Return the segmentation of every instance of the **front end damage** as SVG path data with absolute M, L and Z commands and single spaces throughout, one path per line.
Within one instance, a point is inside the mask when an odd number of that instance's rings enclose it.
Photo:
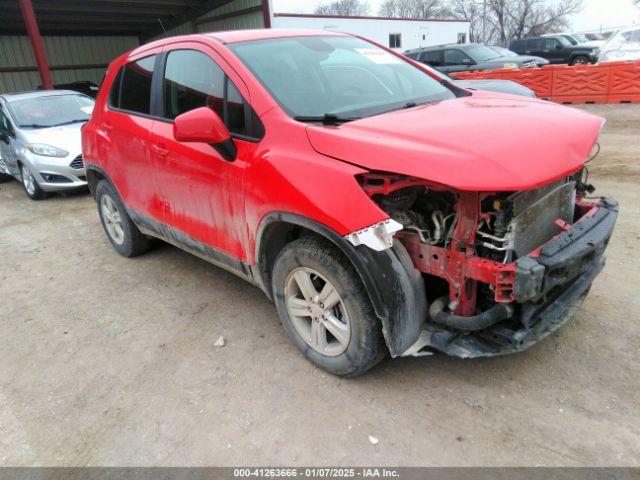
M 391 217 L 387 221 L 347 236 L 353 246 L 362 244 L 377 252 L 392 251 L 397 279 L 380 278 L 380 288 L 385 290 L 391 310 L 388 320 L 383 319 L 385 337 L 392 356 L 427 355 L 437 351 L 464 358 L 495 356 L 524 350 L 564 324 L 588 292 L 594 278 L 604 266 L 603 253 L 611 236 L 618 212 L 617 202 L 609 198 L 588 199 L 586 195 L 594 189 L 583 182 L 583 171 L 536 189 L 517 192 L 476 192 L 458 191 L 422 180 L 404 176 L 369 173 L 359 178 L 362 189 Z

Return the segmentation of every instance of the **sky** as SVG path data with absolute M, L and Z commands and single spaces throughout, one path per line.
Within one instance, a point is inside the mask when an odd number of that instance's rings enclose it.
M 572 30 L 576 31 L 589 30 L 596 30 L 600 28 L 617 27 L 633 24 L 640 24 L 640 8 L 634 7 L 632 0 L 584 0 L 584 10 L 571 18 Z M 331 2 L 331 0 L 272 0 L 273 12 L 282 13 L 312 13 L 318 4 Z M 369 0 L 372 15 L 376 15 L 382 0 Z

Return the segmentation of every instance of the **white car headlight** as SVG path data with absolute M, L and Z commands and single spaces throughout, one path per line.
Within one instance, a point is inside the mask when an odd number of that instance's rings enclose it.
M 59 148 L 45 144 L 27 144 L 26 148 L 31 152 L 38 155 L 51 157 L 62 158 L 68 156 L 69 152 Z
M 518 66 L 516 63 L 504 63 L 503 66 L 503 68 L 515 69 L 519 67 Z

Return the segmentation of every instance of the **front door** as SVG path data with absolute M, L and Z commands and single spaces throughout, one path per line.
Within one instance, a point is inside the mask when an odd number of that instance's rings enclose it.
M 248 94 L 246 87 L 232 70 L 226 71 L 220 65 L 226 65 L 219 55 L 208 47 L 197 43 L 185 43 L 166 51 L 162 93 L 162 120 L 155 121 L 152 129 L 151 148 L 168 233 L 176 243 L 180 243 L 236 270 L 247 256 L 244 202 L 244 184 L 245 168 L 255 149 L 255 143 L 239 139 L 237 135 L 243 135 L 247 124 L 245 117 Z M 173 135 L 173 120 L 176 116 L 199 107 L 209 107 L 222 118 L 232 134 L 238 151 L 234 160 L 228 158 L 214 146 L 199 142 L 177 142 Z
M 11 147 L 11 143 L 15 136 L 15 132 L 7 114 L 0 105 L 0 173 L 5 173 L 13 175 L 17 175 L 18 169 L 12 155 Z
M 472 70 L 475 62 L 465 53 L 461 50 L 457 49 L 444 49 L 443 66 L 440 70 L 447 73 Z

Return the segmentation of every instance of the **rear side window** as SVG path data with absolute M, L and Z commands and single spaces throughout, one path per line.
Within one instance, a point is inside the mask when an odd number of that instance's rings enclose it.
M 207 107 L 213 109 L 222 119 L 224 116 L 223 100 L 224 96 L 224 73 L 218 65 L 208 56 L 198 51 L 192 50 L 177 50 L 169 53 L 166 63 L 164 82 L 164 114 L 166 118 L 172 119 L 185 112 L 201 107 Z
M 154 55 L 127 64 L 123 67 L 116 77 L 114 84 L 110 93 L 110 100 L 111 106 L 116 108 L 146 115 L 150 114 L 151 92 L 151 85 L 156 56 Z
M 429 65 L 434 66 L 441 66 L 442 64 L 441 58 L 442 52 L 440 51 L 423 51 L 420 56 L 420 61 Z
M 525 42 L 522 40 L 516 40 L 510 43 L 510 50 L 516 51 L 520 51 L 524 50 Z
M 543 39 L 530 39 L 526 41 L 527 50 L 542 50 L 544 49 L 544 45 L 545 43 Z

